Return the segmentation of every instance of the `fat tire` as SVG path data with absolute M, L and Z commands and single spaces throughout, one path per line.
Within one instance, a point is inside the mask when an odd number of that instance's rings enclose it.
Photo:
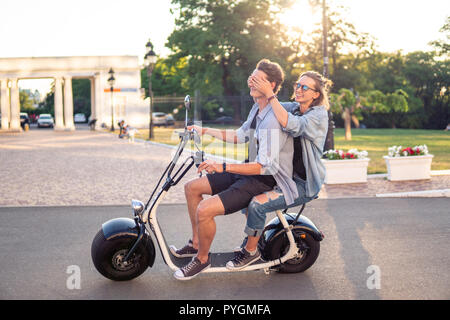
M 144 238 L 135 250 L 134 254 L 140 257 L 134 261 L 135 265 L 132 269 L 127 271 L 119 270 L 115 267 L 112 261 L 114 255 L 119 251 L 125 249 L 130 250 L 137 238 L 134 236 L 123 236 L 107 240 L 104 235 L 101 229 L 96 235 L 92 243 L 91 250 L 91 255 L 94 265 L 99 273 L 100 273 L 107 278 L 116 281 L 126 281 L 131 280 L 141 275 L 149 267 L 150 256 L 145 247 Z
M 282 264 L 280 266 L 277 271 L 280 273 L 300 273 L 305 271 L 311 267 L 315 262 L 319 255 L 320 251 L 320 242 L 316 240 L 308 233 L 304 233 L 305 237 L 304 239 L 300 239 L 299 234 L 295 234 L 295 228 L 293 231 L 296 242 L 300 241 L 304 241 L 309 248 L 307 252 L 305 257 L 298 262 L 300 263 L 294 263 L 293 259 L 289 260 Z

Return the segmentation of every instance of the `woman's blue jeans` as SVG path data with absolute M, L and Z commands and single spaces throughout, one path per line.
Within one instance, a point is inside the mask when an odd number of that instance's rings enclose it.
M 278 210 L 282 210 L 288 207 L 289 208 L 301 205 L 314 199 L 316 197 L 306 197 L 306 182 L 298 177 L 293 177 L 297 187 L 299 197 L 294 200 L 296 201 L 287 207 L 284 196 L 279 188 L 275 187 L 272 191 L 266 192 L 268 199 L 265 203 L 261 203 L 253 198 L 249 204 L 247 222 L 245 229 L 245 233 L 250 236 L 261 236 L 263 230 L 265 225 L 266 214 Z M 276 197 L 272 194 L 276 192 Z M 244 209 L 242 213 L 246 213 Z

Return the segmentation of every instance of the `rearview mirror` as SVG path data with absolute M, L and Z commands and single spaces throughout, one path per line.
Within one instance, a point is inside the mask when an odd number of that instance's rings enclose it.
M 185 98 L 184 102 L 186 110 L 189 111 L 191 106 L 191 100 L 189 95 L 188 94 Z

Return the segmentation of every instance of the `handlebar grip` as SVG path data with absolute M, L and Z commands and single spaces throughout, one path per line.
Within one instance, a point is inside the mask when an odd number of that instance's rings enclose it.
M 198 151 L 195 153 L 194 160 L 195 164 L 197 168 L 198 168 L 201 163 L 204 162 L 204 152 L 202 151 Z

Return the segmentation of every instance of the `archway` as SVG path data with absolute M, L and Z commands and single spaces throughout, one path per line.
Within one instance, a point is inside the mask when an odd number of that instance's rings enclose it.
M 1 121 L 2 130 L 20 131 L 20 105 L 18 79 L 31 79 L 50 78 L 54 79 L 54 110 L 55 130 L 75 130 L 73 118 L 74 106 L 72 85 L 74 79 L 90 79 L 90 91 L 91 117 L 97 120 L 96 126 L 106 126 L 111 123 L 111 119 L 123 118 L 131 125 L 138 127 L 145 127 L 149 122 L 148 104 L 142 99 L 140 69 L 137 57 L 126 56 L 90 57 L 53 57 L 31 58 L 0 58 L 0 103 L 2 120 Z M 107 81 L 109 68 L 114 68 L 116 81 L 116 85 L 114 89 L 114 99 L 110 93 Z M 112 115 L 110 106 L 116 102 L 118 104 Z

